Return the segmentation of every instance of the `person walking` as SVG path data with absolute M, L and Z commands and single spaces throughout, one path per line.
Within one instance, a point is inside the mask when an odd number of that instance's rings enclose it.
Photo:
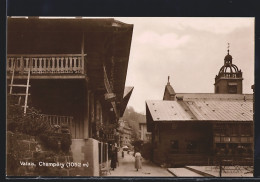
M 122 158 L 124 158 L 124 152 L 122 148 Z
M 111 159 L 111 167 L 113 171 L 116 167 L 117 165 L 117 152 L 115 147 L 113 146 L 112 145 Z
M 135 167 L 137 171 L 142 168 L 142 157 L 140 152 L 136 152 L 135 155 Z

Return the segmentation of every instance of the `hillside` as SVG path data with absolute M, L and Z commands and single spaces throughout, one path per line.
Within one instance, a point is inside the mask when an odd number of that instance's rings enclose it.
M 135 111 L 133 107 L 127 107 L 125 111 L 123 116 L 123 120 L 124 120 L 128 122 L 130 127 L 132 128 L 134 133 L 133 132 L 133 136 L 137 139 L 138 138 L 139 128 L 139 123 L 142 122 L 146 122 L 146 116 L 140 113 L 136 112 Z

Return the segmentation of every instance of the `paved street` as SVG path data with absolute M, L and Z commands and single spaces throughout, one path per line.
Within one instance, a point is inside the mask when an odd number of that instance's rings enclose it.
M 111 174 L 108 174 L 108 176 L 126 176 L 131 177 L 135 176 L 152 177 L 173 177 L 173 175 L 167 171 L 167 168 L 165 168 L 159 167 L 154 164 L 151 162 L 143 160 L 142 169 L 139 169 L 139 171 L 136 171 L 135 167 L 134 169 L 134 164 L 135 158 L 133 157 L 133 153 L 127 154 L 127 152 L 124 152 L 124 158 L 122 158 L 121 154 L 121 150 L 118 154 L 119 166 L 113 172 L 111 169 Z
M 253 177 L 253 167 L 243 166 L 224 166 L 224 168 L 222 172 L 222 177 Z M 192 169 L 196 171 L 201 171 L 201 172 L 209 174 L 216 177 L 219 177 L 219 167 L 217 166 L 187 166 L 188 169 Z M 173 169 L 175 168 L 170 168 Z
M 121 154 L 121 150 L 118 154 L 119 165 L 116 169 L 112 170 L 111 169 L 111 174 L 108 174 L 108 176 L 118 176 L 133 177 L 137 176 L 142 177 L 175 177 L 173 176 L 180 177 L 203 177 L 203 175 L 197 172 L 189 170 L 190 167 L 198 171 L 212 175 L 218 177 L 218 172 L 213 170 L 206 170 L 211 166 L 205 167 L 207 166 L 189 166 L 189 168 L 169 168 L 163 168 L 156 165 L 149 161 L 143 160 L 142 167 L 138 172 L 134 167 L 135 158 L 133 156 L 133 151 L 129 154 L 126 153 L 128 152 L 124 152 L 124 158 L 122 158 Z M 228 173 L 226 172 L 221 175 L 224 177 L 232 177 L 230 176 L 237 177 L 252 177 L 252 173 L 247 173 L 243 170 L 244 171 Z

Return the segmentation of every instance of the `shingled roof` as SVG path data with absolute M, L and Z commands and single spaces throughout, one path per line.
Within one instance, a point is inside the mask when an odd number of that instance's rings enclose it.
M 251 93 L 246 95 L 242 94 L 177 94 L 175 98 L 183 98 L 182 100 L 170 101 L 146 101 L 147 110 L 150 114 L 153 121 L 209 121 L 253 121 L 253 97 Z

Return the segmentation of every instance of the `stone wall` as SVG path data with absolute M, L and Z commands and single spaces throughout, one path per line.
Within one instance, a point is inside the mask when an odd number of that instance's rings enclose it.
M 66 176 L 70 175 L 70 172 L 73 168 L 62 167 L 42 166 L 39 165 L 40 162 L 49 163 L 64 163 L 69 162 L 73 160 L 71 153 L 67 154 L 63 154 L 63 153 L 46 150 L 40 142 L 32 136 L 20 133 L 14 133 L 7 130 L 7 161 L 6 172 L 7 176 Z
M 26 166 L 28 167 L 21 166 L 20 162 L 29 162 L 33 161 L 33 157 L 37 147 L 38 143 L 35 139 L 34 137 L 28 135 L 22 134 L 18 134 L 8 131 L 7 134 L 7 174 L 8 176 L 19 175 L 33 175 L 33 171 L 34 171 L 33 167 Z

